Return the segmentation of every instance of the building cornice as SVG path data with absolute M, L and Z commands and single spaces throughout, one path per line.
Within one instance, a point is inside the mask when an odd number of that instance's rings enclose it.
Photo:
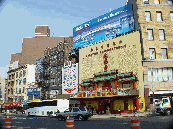
M 155 59 L 153 60 L 142 60 L 142 62 L 152 62 L 165 61 L 173 61 L 173 59 Z

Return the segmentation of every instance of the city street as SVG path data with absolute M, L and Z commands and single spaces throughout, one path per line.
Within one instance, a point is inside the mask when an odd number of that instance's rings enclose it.
M 66 122 L 62 121 L 58 121 L 56 118 L 40 117 L 35 117 L 17 116 L 10 116 L 12 121 L 12 128 L 15 129 L 27 129 L 31 128 L 44 129 L 65 129 L 66 127 Z M 74 121 L 75 129 L 89 129 L 87 128 L 92 129 L 98 128 L 101 129 L 115 129 L 113 128 L 122 129 L 130 129 L 131 127 L 131 118 L 128 117 L 124 118 L 114 118 L 96 119 L 91 119 L 91 118 L 87 121 Z M 169 116 L 163 116 L 145 117 L 140 117 L 140 121 L 141 129 L 171 129 L 171 125 L 169 124 L 173 123 L 173 115 Z M 5 116 L 1 115 L 0 117 L 0 121 L 2 121 L 3 126 L 5 121 Z

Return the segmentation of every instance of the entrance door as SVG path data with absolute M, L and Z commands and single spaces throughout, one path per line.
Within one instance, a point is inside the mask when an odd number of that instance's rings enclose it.
M 108 81 L 104 82 L 104 83 L 102 87 L 102 90 L 109 90 L 110 91 L 112 87 L 110 82 Z
M 106 115 L 106 110 L 108 110 L 108 107 L 110 112 L 110 103 L 106 103 L 104 106 L 104 111 Z

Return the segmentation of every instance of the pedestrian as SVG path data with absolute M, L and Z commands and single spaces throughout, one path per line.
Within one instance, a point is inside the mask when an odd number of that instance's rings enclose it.
M 92 113 L 93 115 L 93 109 L 94 111 L 93 105 L 91 108 Z
M 121 114 L 121 107 L 120 105 L 118 112 L 119 111 L 120 116 Z
M 133 109 L 133 113 L 136 114 L 136 106 L 134 104 Z

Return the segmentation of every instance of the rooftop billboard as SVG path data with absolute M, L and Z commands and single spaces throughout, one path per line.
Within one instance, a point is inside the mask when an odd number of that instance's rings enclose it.
M 127 4 L 129 5 L 124 6 L 105 14 L 98 17 L 82 24 L 77 26 L 73 28 L 73 49 L 76 49 L 82 47 L 88 46 L 90 44 L 94 44 L 94 43 L 102 41 L 106 39 L 107 40 L 117 36 L 118 35 L 134 30 L 134 22 L 133 15 L 132 4 Z

